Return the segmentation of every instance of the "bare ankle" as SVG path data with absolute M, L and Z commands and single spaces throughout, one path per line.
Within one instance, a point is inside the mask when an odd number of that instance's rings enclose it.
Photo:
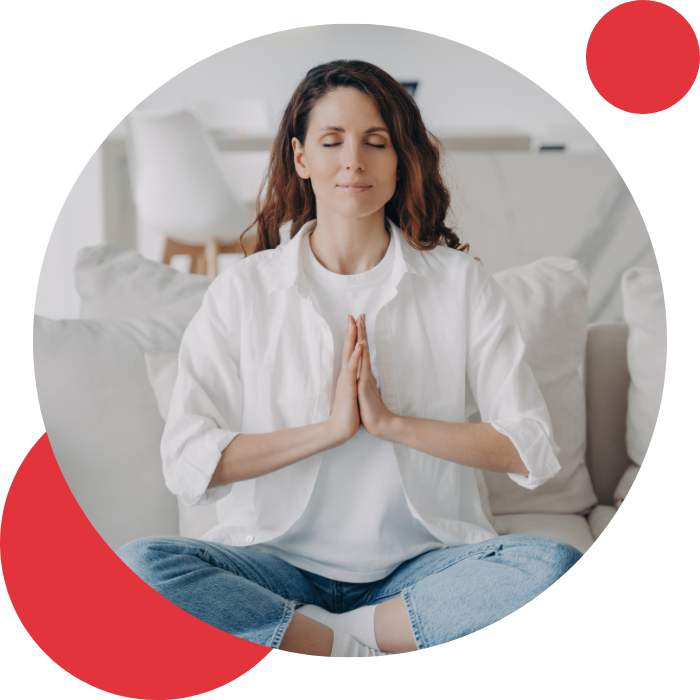
M 402 597 L 398 596 L 382 603 L 377 608 L 375 614 L 375 633 L 378 647 L 382 651 L 390 653 L 403 653 L 417 650 L 408 614 Z
M 295 612 L 278 648 L 285 651 L 310 655 L 330 657 L 333 645 L 333 631 L 325 625 Z

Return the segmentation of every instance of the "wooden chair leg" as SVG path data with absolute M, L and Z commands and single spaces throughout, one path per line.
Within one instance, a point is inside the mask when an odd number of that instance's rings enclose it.
M 184 244 L 168 238 L 166 241 L 163 256 L 163 263 L 170 265 L 173 256 L 178 255 L 189 255 L 191 260 L 189 271 L 196 274 L 207 275 L 213 278 L 218 274 L 218 256 L 222 251 L 222 247 L 217 240 L 213 239 L 208 240 L 206 244 L 202 246 Z
M 163 259 L 162 262 L 167 265 L 171 265 L 170 264 L 172 257 L 176 254 L 177 244 L 173 241 L 167 237 L 165 244 L 163 255 Z
M 219 242 L 215 239 L 209 239 L 206 243 L 204 249 L 204 254 L 206 270 L 206 275 L 211 278 L 215 278 L 218 273 L 217 260 L 219 252 Z

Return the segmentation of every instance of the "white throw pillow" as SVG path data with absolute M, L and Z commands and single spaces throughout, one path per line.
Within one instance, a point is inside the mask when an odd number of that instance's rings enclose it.
M 625 319 L 629 327 L 629 335 L 627 349 L 628 364 L 631 378 L 628 399 L 627 430 L 626 434 L 628 455 L 636 465 L 641 465 L 649 446 L 660 408 L 666 365 L 666 323 L 665 308 L 660 276 L 658 271 L 648 268 L 635 267 L 626 271 L 622 278 L 623 307 Z
M 493 516 L 529 513 L 568 514 L 586 513 L 597 501 L 585 462 L 586 438 L 586 419 L 584 386 L 580 371 L 583 364 L 587 334 L 587 298 L 588 282 L 584 269 L 576 260 L 560 257 L 547 257 L 526 265 L 496 273 L 494 277 L 504 290 L 516 314 L 526 345 L 526 361 L 532 370 L 546 402 L 552 423 L 554 439 L 561 449 L 558 457 L 562 470 L 549 481 L 532 491 L 520 487 L 504 474 L 484 472 Z
M 77 255 L 74 271 L 76 288 L 81 299 L 81 318 L 100 319 L 105 318 L 129 318 L 148 313 L 164 306 L 195 296 L 201 300 L 212 280 L 204 276 L 179 272 L 170 266 L 144 259 L 137 251 L 111 243 L 104 243 L 99 245 L 81 249 Z
M 130 540 L 143 536 L 179 533 L 176 500 L 165 486 L 160 459 L 160 442 L 164 424 L 148 379 L 144 352 L 159 350 L 177 353 L 185 328 L 202 303 L 196 296 L 145 316 L 120 320 L 52 320 L 35 316 L 34 345 L 35 374 L 41 411 L 52 448 L 67 483 L 87 517 L 109 546 L 116 549 Z
M 149 379 L 157 400 L 159 410 L 164 422 L 166 420 L 177 374 L 177 353 L 147 352 L 145 356 Z M 178 496 L 179 534 L 184 537 L 199 538 L 219 523 L 216 512 L 216 503 L 196 506 L 186 506 Z

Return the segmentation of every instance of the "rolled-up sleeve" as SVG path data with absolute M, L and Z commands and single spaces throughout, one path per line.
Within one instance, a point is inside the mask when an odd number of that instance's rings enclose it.
M 231 492 L 232 484 L 211 488 L 207 488 L 223 451 L 234 438 L 240 434 L 243 396 L 240 375 L 240 323 L 235 300 L 226 302 L 215 281 L 205 295 L 202 306 L 195 315 L 184 333 L 178 357 L 178 370 L 161 444 L 163 470 L 167 487 L 187 505 L 203 505 L 219 500 Z
M 500 433 L 510 438 L 529 472 L 528 476 L 509 473 L 511 479 L 524 488 L 535 489 L 555 475 L 561 468 L 557 459 L 560 449 L 554 441 L 549 413 L 543 397 L 532 371 L 524 360 L 525 344 L 514 312 L 503 290 L 491 276 L 482 271 L 483 286 L 471 305 L 467 366 L 467 378 L 477 403 L 482 421 L 490 424 Z

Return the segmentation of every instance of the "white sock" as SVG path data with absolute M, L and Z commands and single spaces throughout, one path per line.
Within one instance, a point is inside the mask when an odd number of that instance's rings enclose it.
M 333 614 L 315 605 L 307 605 L 299 608 L 296 611 L 329 627 L 335 631 L 341 632 L 351 635 L 363 645 L 379 652 L 375 634 L 374 621 L 376 605 L 362 607 L 355 610 L 340 614 Z
M 349 634 L 334 630 L 334 639 L 330 657 L 373 657 L 387 655 L 387 653 L 372 649 L 362 644 Z

